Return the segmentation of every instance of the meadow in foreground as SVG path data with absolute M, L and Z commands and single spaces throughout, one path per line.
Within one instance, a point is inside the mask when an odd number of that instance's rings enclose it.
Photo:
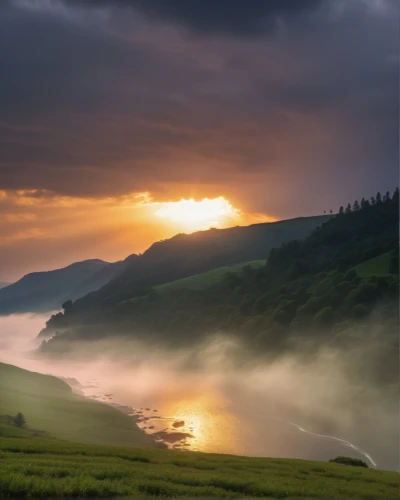
M 333 498 L 337 499 L 360 498 L 380 498 L 388 500 L 398 498 L 400 483 L 400 476 L 394 472 L 380 471 L 329 463 L 285 459 L 257 458 L 163 450 L 153 450 L 87 445 L 52 439 L 26 438 L 0 438 L 0 496 L 40 498 L 49 497 L 143 497 L 147 496 L 176 497 L 212 497 Z

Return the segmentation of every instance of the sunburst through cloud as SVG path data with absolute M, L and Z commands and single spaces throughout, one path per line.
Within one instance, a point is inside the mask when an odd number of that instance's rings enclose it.
M 0 255 L 0 491 L 3 497 L 46 498 L 252 498 L 399 498 L 399 169 L 399 0 L 0 0 Z
M 236 208 L 227 200 L 221 196 L 213 199 L 205 198 L 199 201 L 194 200 L 193 198 L 161 203 L 159 208 L 156 213 L 159 218 L 166 219 L 181 226 L 183 230 L 192 231 L 207 229 L 213 227 L 219 227 L 228 223 L 234 223 L 240 220 L 242 214 L 240 210 Z

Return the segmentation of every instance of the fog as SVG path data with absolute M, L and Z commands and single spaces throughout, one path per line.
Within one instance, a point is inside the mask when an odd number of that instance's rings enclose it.
M 38 355 L 34 350 L 38 344 L 35 338 L 49 316 L 23 314 L 0 317 L 0 361 L 13 364 L 27 369 L 64 377 L 74 377 L 81 383 L 84 394 L 103 401 L 131 406 L 142 410 L 145 418 L 138 424 L 148 432 L 166 429 L 172 430 L 173 424 L 179 425 L 181 431 L 191 436 L 184 440 L 183 446 L 194 450 L 260 456 L 289 457 L 326 460 L 338 455 L 346 455 L 364 459 L 371 467 L 375 461 L 377 468 L 399 470 L 398 443 L 399 416 L 396 387 L 382 389 L 359 374 L 365 373 L 370 353 L 363 346 L 354 351 L 329 348 L 320 349 L 311 356 L 296 354 L 281 356 L 277 361 L 254 359 L 240 343 L 226 336 L 217 335 L 192 348 L 170 350 L 133 341 L 102 341 L 78 344 L 64 357 Z M 348 441 L 354 448 L 332 437 Z

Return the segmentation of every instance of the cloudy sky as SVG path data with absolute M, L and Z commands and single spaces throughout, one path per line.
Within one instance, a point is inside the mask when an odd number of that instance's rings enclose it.
M 317 214 L 358 198 L 394 188 L 398 183 L 398 71 L 399 3 L 394 0 L 0 0 L 0 280 L 14 280 L 26 272 L 56 267 L 87 258 L 120 259 L 131 253 L 143 251 L 153 241 L 199 227 L 168 215 L 168 203 L 184 199 L 216 199 L 220 216 L 209 225 L 225 226 Z

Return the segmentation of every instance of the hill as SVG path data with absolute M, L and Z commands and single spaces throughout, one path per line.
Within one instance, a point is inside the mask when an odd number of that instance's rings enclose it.
M 0 289 L 0 314 L 6 314 L 26 312 L 46 312 L 59 309 L 65 300 L 73 300 L 91 291 L 99 288 L 125 269 L 125 262 L 110 263 L 97 259 L 93 259 L 71 264 L 65 268 L 44 272 L 37 272 L 28 274 L 16 282 Z
M 0 436 L 3 437 L 46 437 L 46 438 L 50 437 L 48 433 L 44 431 L 35 429 L 28 425 L 20 426 L 15 426 L 15 419 L 16 415 L 0 415 Z
M 107 308 L 115 306 L 121 302 L 142 295 L 144 290 L 148 290 L 152 287 L 225 266 L 256 260 L 265 259 L 272 248 L 294 239 L 302 239 L 311 233 L 314 229 L 328 220 L 331 216 L 319 216 L 294 219 L 272 223 L 257 224 L 249 226 L 224 229 L 215 229 L 188 234 L 179 234 L 170 239 L 155 243 L 143 254 L 128 262 L 123 271 L 100 289 L 76 300 L 68 312 L 69 319 L 78 323 L 90 321 Z M 59 316 L 48 324 L 48 332 L 63 330 L 65 319 Z
M 0 289 L 10 285 L 12 283 L 4 282 L 0 282 Z
M 229 266 L 225 266 L 203 273 L 199 274 L 154 287 L 157 292 L 167 293 L 174 290 L 184 289 L 195 290 L 203 290 L 218 283 L 224 279 L 227 274 L 231 273 L 235 274 L 243 272 L 244 268 L 250 267 L 251 268 L 257 268 L 265 265 L 265 260 L 258 260 L 256 261 L 247 262 Z
M 397 379 L 398 361 L 395 355 L 397 342 L 399 277 L 398 279 L 398 202 L 395 196 L 389 200 L 337 215 L 329 220 L 304 240 L 290 242 L 270 251 L 266 266 L 245 269 L 243 273 L 229 273 L 210 287 L 178 287 L 172 283 L 161 288 L 147 287 L 138 292 L 133 300 L 120 300 L 118 293 L 114 298 L 116 303 L 109 303 L 104 309 L 84 318 L 85 322 L 79 323 L 80 317 L 67 312 L 57 320 L 65 334 L 55 337 L 41 346 L 45 351 L 63 350 L 69 341 L 94 338 L 112 331 L 135 337 L 136 332 L 145 332 L 146 338 L 173 346 L 193 343 L 214 332 L 225 332 L 236 336 L 257 353 L 278 353 L 290 349 L 306 349 L 306 345 L 327 345 L 344 346 L 371 345 L 374 356 L 374 375 L 389 382 Z M 359 264 L 389 254 L 389 274 L 360 277 L 355 270 Z M 193 283 L 200 280 L 201 275 L 186 280 Z
M 0 413 L 1 418 L 0 432 L 4 435 L 25 435 L 36 434 L 30 430 L 35 429 L 47 433 L 53 437 L 82 442 L 112 445 L 144 447 L 155 447 L 156 443 L 135 425 L 130 417 L 108 405 L 89 400 L 72 392 L 71 388 L 63 381 L 55 377 L 32 372 L 8 364 L 0 363 Z M 16 415 L 19 411 L 25 416 L 27 423 L 27 428 L 20 429 L 7 425 L 4 420 L 6 416 Z
M 295 498 L 333 498 L 337 499 L 362 498 L 381 498 L 387 500 L 398 498 L 399 477 L 397 473 L 331 463 L 284 459 L 240 457 L 236 456 L 164 450 L 141 450 L 83 445 L 54 440 L 0 438 L 0 453 L 2 468 L 0 479 L 0 495 L 4 497 L 27 496 L 34 498 L 89 497 L 166 497 L 207 498 L 211 497 L 226 498 L 248 497 Z

